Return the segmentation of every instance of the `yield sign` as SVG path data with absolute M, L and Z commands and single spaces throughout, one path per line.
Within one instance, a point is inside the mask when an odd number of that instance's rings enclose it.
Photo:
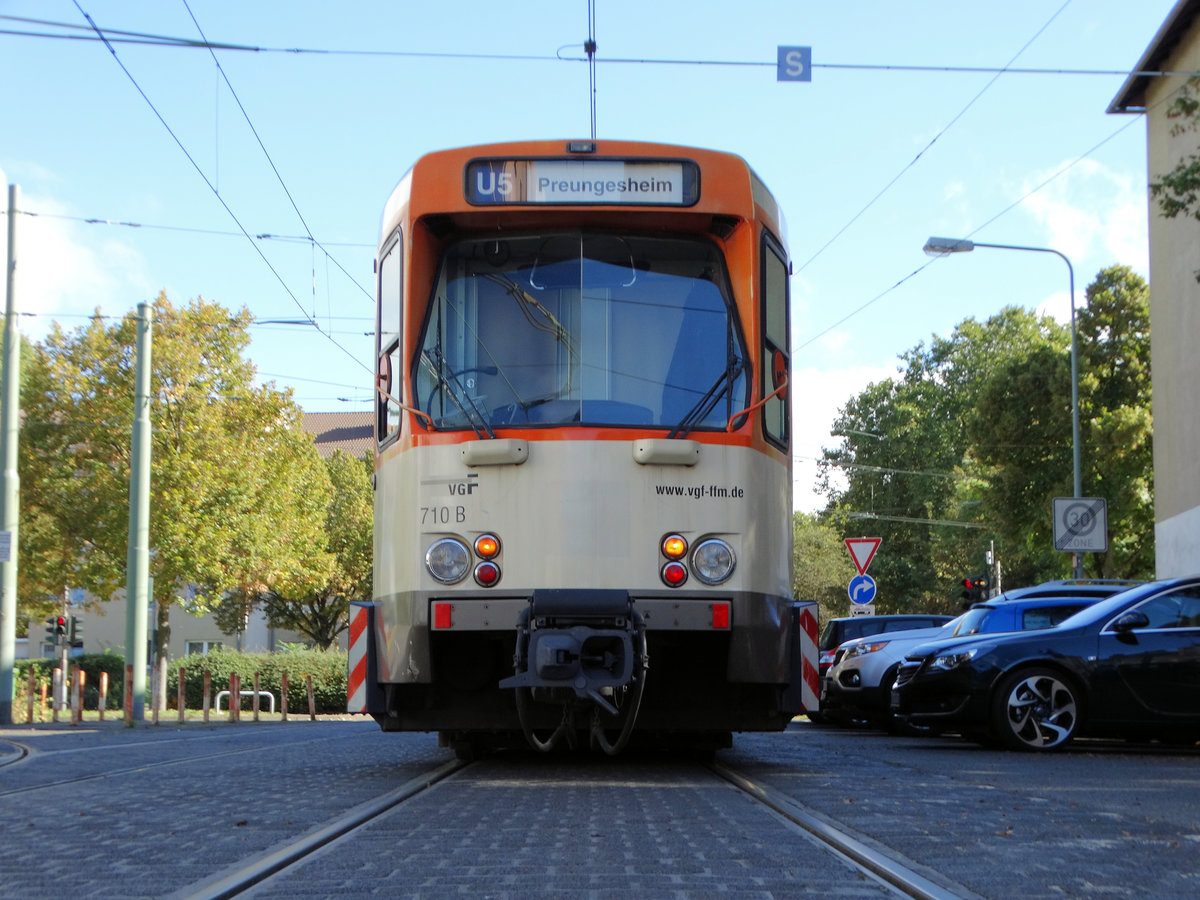
M 877 537 L 869 538 L 848 538 L 844 540 L 860 575 L 865 573 L 881 543 L 882 539 Z

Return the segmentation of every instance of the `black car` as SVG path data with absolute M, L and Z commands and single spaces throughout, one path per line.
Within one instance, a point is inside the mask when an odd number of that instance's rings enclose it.
M 1015 749 L 1046 750 L 1061 747 L 1079 735 L 1200 740 L 1200 575 L 1188 578 L 1152 582 L 1126 590 L 1083 610 L 1051 629 L 1002 635 L 983 635 L 922 645 L 907 656 L 893 687 L 891 704 L 895 713 L 914 725 L 957 730 L 974 737 L 997 740 Z

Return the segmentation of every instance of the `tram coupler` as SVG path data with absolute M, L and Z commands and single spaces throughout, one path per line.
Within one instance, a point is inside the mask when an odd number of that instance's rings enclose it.
M 619 590 L 558 590 L 535 590 L 529 605 L 519 616 L 514 661 L 515 674 L 498 682 L 501 688 L 570 689 L 580 700 L 590 700 L 614 717 L 620 712 L 602 691 L 628 685 L 634 678 L 636 668 L 644 668 L 644 642 L 640 637 L 641 623 L 627 592 Z

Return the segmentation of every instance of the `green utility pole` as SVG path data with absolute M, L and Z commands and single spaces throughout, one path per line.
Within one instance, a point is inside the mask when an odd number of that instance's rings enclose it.
M 126 686 L 132 696 L 132 714 L 134 721 L 143 721 L 147 674 L 147 626 L 149 598 L 149 517 L 151 442 L 150 414 L 151 334 L 152 308 L 143 302 L 138 307 L 138 318 L 135 405 L 132 438 L 129 502 L 129 518 L 126 595 L 127 601 L 126 646 L 126 661 L 132 668 L 132 684 Z
M 3 432 L 2 455 L 3 489 L 0 505 L 0 530 L 7 536 L 2 540 L 9 550 L 0 563 L 0 725 L 12 725 L 12 700 L 14 692 L 15 645 L 17 606 L 19 483 L 17 460 L 19 419 L 20 364 L 20 338 L 15 307 L 16 238 L 16 215 L 19 197 L 19 187 L 14 184 L 8 186 L 7 232 L 8 260 L 6 279 L 6 318 L 3 345 L 3 362 L 2 383 L 3 403 L 0 425 Z

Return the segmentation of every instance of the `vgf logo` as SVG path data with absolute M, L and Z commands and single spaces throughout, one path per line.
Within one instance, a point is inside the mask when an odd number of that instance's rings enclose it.
M 507 198 L 512 195 L 514 188 L 513 173 L 505 171 L 498 172 L 491 169 L 477 169 L 475 173 L 476 182 L 475 186 L 476 196 L 498 196 Z
M 478 475 L 471 472 L 465 481 L 452 480 L 448 481 L 448 490 L 451 495 L 464 496 L 471 495 L 478 485 L 477 481 Z

